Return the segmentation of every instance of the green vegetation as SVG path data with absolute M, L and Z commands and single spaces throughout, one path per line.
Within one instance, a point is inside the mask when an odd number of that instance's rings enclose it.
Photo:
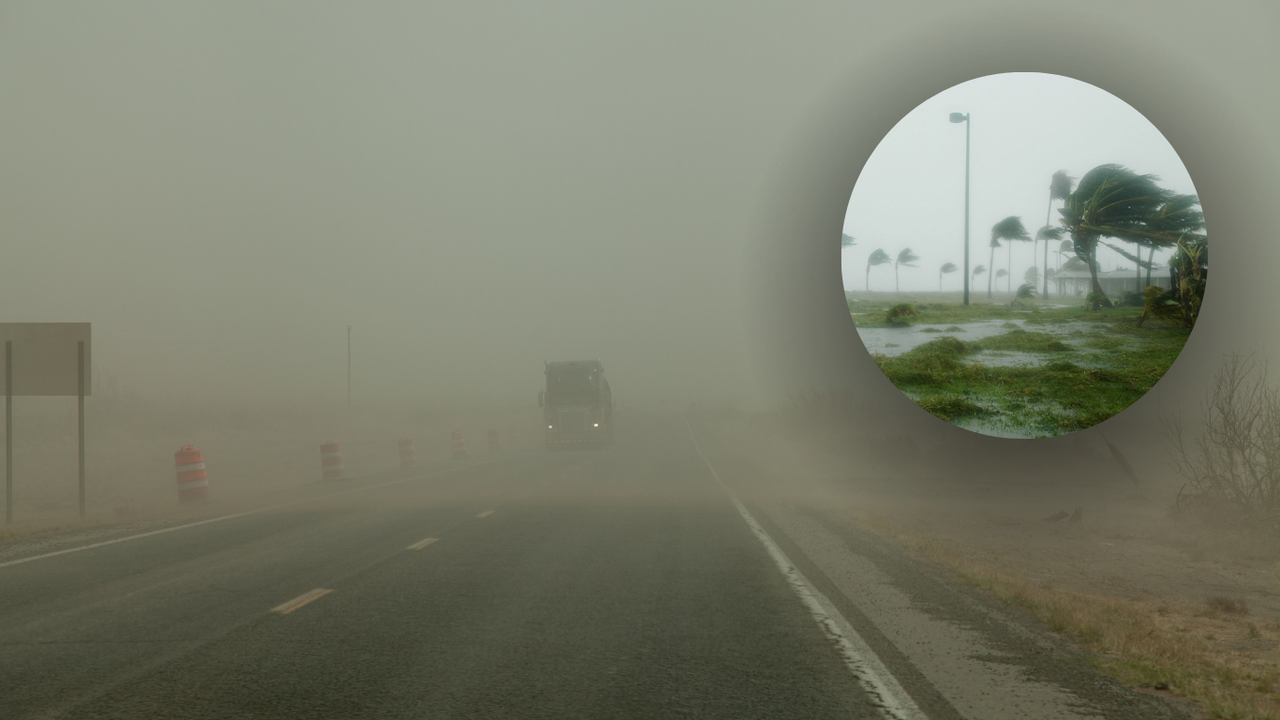
M 910 319 L 918 317 L 920 313 L 909 303 L 900 303 L 890 308 L 886 314 L 885 321 L 889 326 L 898 327 L 903 327 L 910 324 Z
M 1129 307 L 1089 310 L 1081 306 L 1054 308 L 1032 302 L 1022 312 L 1002 304 L 916 303 L 916 323 L 934 325 L 921 331 L 940 335 L 898 356 L 875 355 L 876 363 L 894 384 L 926 410 L 943 419 L 994 434 L 1039 437 L 1052 436 L 1090 427 L 1117 414 L 1146 393 L 1175 361 L 1190 331 L 1170 323 L 1137 324 L 1142 309 Z M 945 323 L 996 321 L 1008 318 L 1024 320 L 1022 327 L 1009 321 L 1001 324 L 1002 333 L 968 342 L 946 333 L 963 331 L 957 324 L 938 330 Z M 888 302 L 851 301 L 863 313 L 854 317 L 859 327 L 890 327 Z M 1030 355 L 1031 366 L 1002 367 L 983 363 L 992 352 L 997 356 Z M 1069 325 L 1055 333 L 1038 330 Z

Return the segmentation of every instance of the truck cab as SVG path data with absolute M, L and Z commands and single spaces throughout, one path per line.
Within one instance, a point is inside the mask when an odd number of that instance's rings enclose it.
M 581 447 L 603 447 L 613 442 L 612 400 L 611 391 L 600 360 L 580 361 L 549 362 L 544 366 L 545 388 L 539 396 L 540 405 L 544 408 L 545 441 L 548 448 Z

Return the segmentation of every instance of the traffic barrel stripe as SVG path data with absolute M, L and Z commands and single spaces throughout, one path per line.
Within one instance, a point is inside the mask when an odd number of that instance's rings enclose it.
M 176 477 L 180 502 L 186 502 L 208 498 L 208 488 L 207 473 L 201 451 L 191 445 L 185 445 L 175 453 L 175 459 Z
M 412 439 L 407 436 L 398 439 L 398 448 L 401 468 L 406 468 L 416 466 L 416 452 L 413 446 Z
M 341 479 L 344 475 L 344 467 L 338 442 L 328 441 L 321 445 L 321 453 L 322 479 Z

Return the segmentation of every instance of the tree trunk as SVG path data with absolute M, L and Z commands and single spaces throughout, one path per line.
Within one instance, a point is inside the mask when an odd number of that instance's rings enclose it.
M 1011 259 L 1012 241 L 1009 241 L 1008 246 L 1008 251 L 1007 268 L 1008 272 L 1006 286 L 1007 292 L 1011 292 L 1012 270 Z
M 1048 267 L 1047 262 L 1049 238 L 1046 236 L 1045 243 L 1044 255 L 1043 282 L 1042 297 L 1047 296 L 1048 281 L 1047 272 Z M 1051 186 L 1049 196 L 1049 200 L 1047 208 L 1045 227 L 1049 226 L 1052 208 L 1052 204 L 1054 199 L 1053 193 L 1053 189 Z M 1033 264 L 1034 262 L 1034 251 L 1033 253 Z
M 1151 274 L 1153 265 L 1153 261 L 1155 246 L 1153 244 L 1150 250 L 1148 261 L 1147 274 L 1147 280 L 1146 285 L 1149 286 L 1151 285 Z
M 900 293 L 900 287 L 898 279 L 898 263 L 896 262 L 894 263 L 895 279 L 895 293 Z
M 1135 241 L 1135 255 L 1136 281 L 1135 291 L 1141 294 L 1143 289 L 1141 283 L 1142 278 L 1141 255 L 1141 244 Z
M 1092 283 L 1092 293 L 1096 296 L 1098 304 L 1106 308 L 1110 308 L 1114 306 L 1107 297 L 1101 286 L 1097 275 L 1096 250 L 1096 238 L 1091 242 L 1087 242 L 1088 252 L 1088 256 L 1085 260 L 1089 267 Z M 1087 304 L 1092 307 L 1093 301 Z M 1082 243 L 1077 243 L 1078 248 Z
M 994 245 L 991 246 L 988 270 L 989 280 L 987 297 L 989 299 L 993 298 L 992 290 L 993 284 L 993 279 L 995 274 L 994 263 Z
M 1049 239 L 1046 237 L 1044 253 L 1043 284 L 1042 297 L 1047 297 L 1048 281 L 1047 269 L 1048 269 L 1047 261 L 1048 251 L 1048 245 Z
M 866 291 L 869 292 L 869 278 L 870 264 L 868 264 L 866 272 Z

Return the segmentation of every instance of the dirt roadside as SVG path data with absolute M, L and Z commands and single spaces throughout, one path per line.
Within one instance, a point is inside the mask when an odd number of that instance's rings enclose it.
M 945 478 L 872 474 L 833 436 L 780 434 L 768 419 L 739 416 L 706 422 L 721 443 L 771 469 L 771 476 L 787 479 L 789 488 L 760 491 L 784 493 L 792 503 L 816 505 L 904 545 L 913 553 L 954 573 L 958 581 L 982 587 L 1001 599 L 1027 608 L 1044 620 L 1048 630 L 1065 635 L 1096 654 L 1098 666 L 1136 688 L 1195 700 L 1206 718 L 1280 718 L 1280 550 L 1273 539 L 1250 537 L 1176 520 L 1168 513 L 1178 488 L 1087 481 L 1065 488 L 1021 480 L 982 483 L 949 481 Z

